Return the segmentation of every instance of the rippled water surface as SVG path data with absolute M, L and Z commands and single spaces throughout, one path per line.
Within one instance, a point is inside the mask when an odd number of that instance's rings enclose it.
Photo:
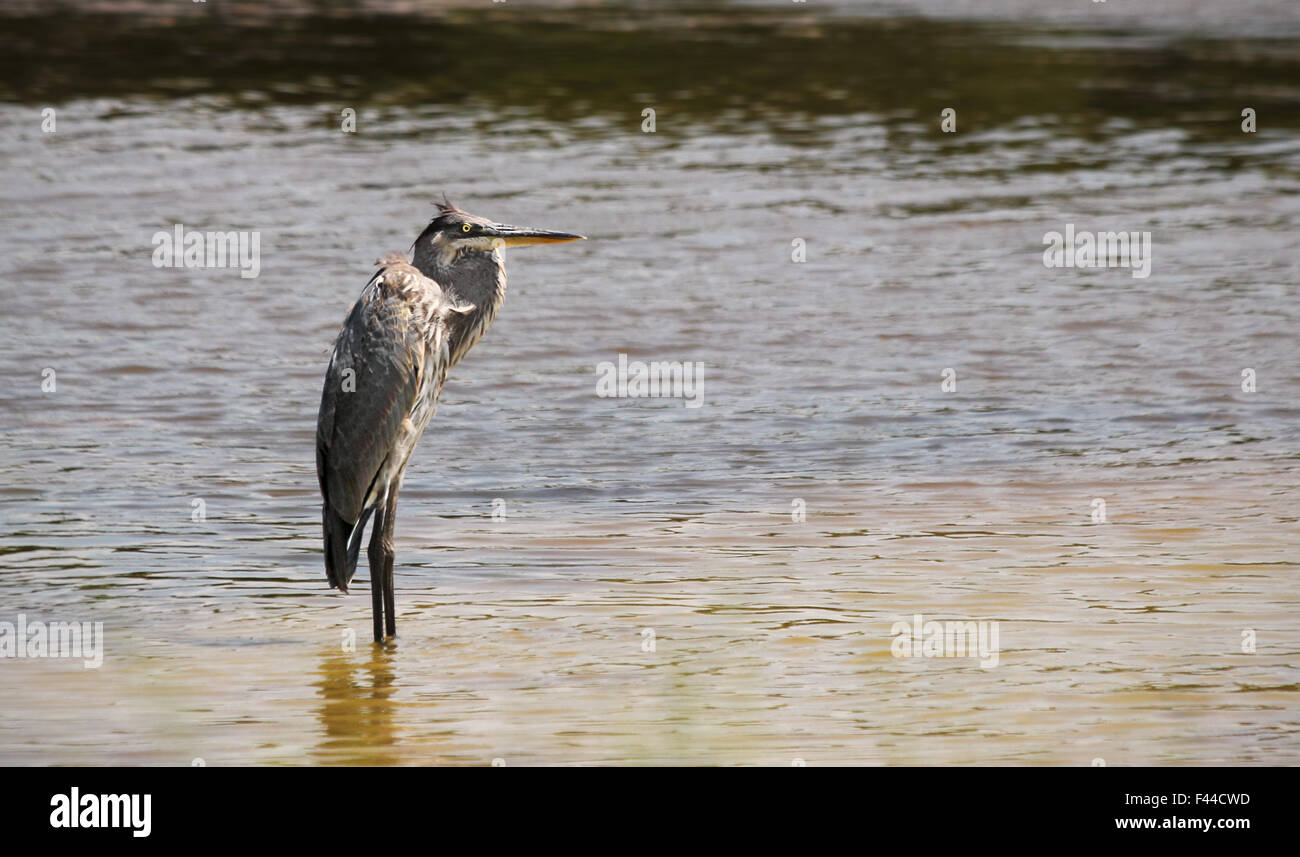
M 119 13 L 0 18 L 0 619 L 103 621 L 107 642 L 101 669 L 57 659 L 0 659 L 0 763 L 18 764 L 447 764 L 702 763 L 735 764 L 1299 764 L 1300 538 L 1300 108 L 1300 13 L 1291 2 L 1241 3 L 1241 15 L 1165 0 L 1150 15 L 1033 17 L 1011 0 L 970 12 L 921 2 L 790 10 L 779 4 L 459 9 L 413 18 L 302 15 L 238 21 Z M 408 472 L 396 522 L 398 642 L 372 648 L 364 560 L 351 598 L 327 589 L 312 438 L 333 334 L 382 253 L 407 249 L 442 191 L 466 209 L 497 219 L 585 233 L 586 243 L 510 251 L 510 297 L 489 336 L 457 367 Z M 260 232 L 261 273 L 153 267 L 151 236 L 175 226 Z M 1064 228 L 1151 231 L 1153 272 L 1044 268 L 1043 235 Z M 1000 662 L 891 656 L 891 624 L 914 616 L 999 622 Z M 704 363 L 703 404 L 596 396 L 596 365 L 619 357 Z M 937 128 L 944 107 L 957 109 L 957 134 Z M 1258 133 L 1241 133 L 1244 107 L 1258 110 Z M 656 134 L 641 133 L 643 108 L 656 109 Z M 351 107 L 358 132 L 340 132 L 340 111 Z M 44 108 L 56 109 L 56 133 L 41 132 Z

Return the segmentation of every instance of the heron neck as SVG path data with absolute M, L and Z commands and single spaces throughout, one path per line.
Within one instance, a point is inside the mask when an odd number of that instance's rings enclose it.
M 475 308 L 468 313 L 453 315 L 449 320 L 450 328 L 448 340 L 450 356 L 449 366 L 458 362 L 488 329 L 504 301 L 506 289 L 506 276 L 503 251 L 496 249 L 491 251 L 464 251 L 449 259 L 438 253 L 416 254 L 414 264 L 422 273 L 439 284 L 448 300 L 461 305 L 469 304 Z

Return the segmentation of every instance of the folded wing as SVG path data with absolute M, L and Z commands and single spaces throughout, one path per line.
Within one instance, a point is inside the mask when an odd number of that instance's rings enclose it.
M 338 337 L 324 384 L 317 426 L 317 471 L 324 502 L 323 515 L 326 567 L 331 586 L 345 589 L 355 570 L 358 532 L 376 499 L 368 496 L 402 432 L 402 423 L 415 407 L 424 368 L 426 346 L 419 321 L 419 303 L 410 299 L 425 278 L 401 257 L 387 257 L 349 314 Z

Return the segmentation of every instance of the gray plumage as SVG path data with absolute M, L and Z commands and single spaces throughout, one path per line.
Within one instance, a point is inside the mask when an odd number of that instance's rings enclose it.
M 347 317 L 337 339 L 326 375 L 318 419 L 316 449 L 318 477 L 321 489 L 325 563 L 329 584 L 346 592 L 355 573 L 362 534 L 369 518 L 375 515 L 369 552 L 375 641 L 395 633 L 392 532 L 397 494 L 410 456 L 435 410 L 447 373 L 485 333 L 503 304 L 506 286 L 504 251 L 506 246 L 579 240 L 574 234 L 506 226 L 466 213 L 446 202 L 415 242 L 413 261 L 395 253 L 384 258 Z
M 451 303 L 436 282 L 424 276 L 403 256 L 393 253 L 384 259 L 348 316 L 337 339 L 325 381 L 318 421 L 317 464 L 323 497 L 327 576 L 331 586 L 346 590 L 355 571 L 363 520 L 381 499 L 393 476 L 400 473 L 433 412 L 449 367 L 448 317 L 472 309 Z

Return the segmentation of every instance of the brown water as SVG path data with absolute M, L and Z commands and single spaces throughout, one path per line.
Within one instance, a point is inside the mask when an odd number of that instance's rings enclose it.
M 786 9 L 771 5 L 462 10 L 415 19 L 272 17 L 240 26 L 187 11 L 176 20 L 126 14 L 5 19 L 0 37 L 0 619 L 103 621 L 107 643 L 99 670 L 70 659 L 0 659 L 0 764 L 461 764 L 706 763 L 725 764 L 1299 764 L 1300 540 L 1300 253 L 1300 14 L 1290 2 L 1243 4 L 1240 18 L 1166 0 L 1159 14 L 1035 19 L 1016 1 L 935 20 L 931 3 Z M 328 591 L 322 567 L 312 433 L 332 335 L 382 253 L 407 248 L 442 190 L 467 209 L 499 219 L 585 233 L 589 242 L 510 253 L 511 293 L 497 325 L 456 371 L 408 473 L 397 520 L 398 643 L 371 647 L 364 561 L 352 598 Z M 1043 235 L 1070 223 L 1082 230 L 1151 230 L 1153 273 L 1044 268 Z M 175 226 L 260 231 L 261 273 L 153 267 L 151 235 Z M 619 356 L 705 363 L 703 404 L 596 396 L 596 365 Z M 914 616 L 1000 623 L 1000 662 L 891 656 L 891 624 Z M 959 133 L 938 133 L 938 112 L 957 107 Z M 1259 133 L 1240 132 L 1244 106 L 1259 110 Z M 339 111 L 357 110 L 358 133 L 339 133 Z M 657 109 L 657 134 L 639 131 L 645 106 Z M 57 132 L 41 133 L 42 108 L 57 108 Z M 793 239 L 806 239 L 807 262 L 790 261 Z

